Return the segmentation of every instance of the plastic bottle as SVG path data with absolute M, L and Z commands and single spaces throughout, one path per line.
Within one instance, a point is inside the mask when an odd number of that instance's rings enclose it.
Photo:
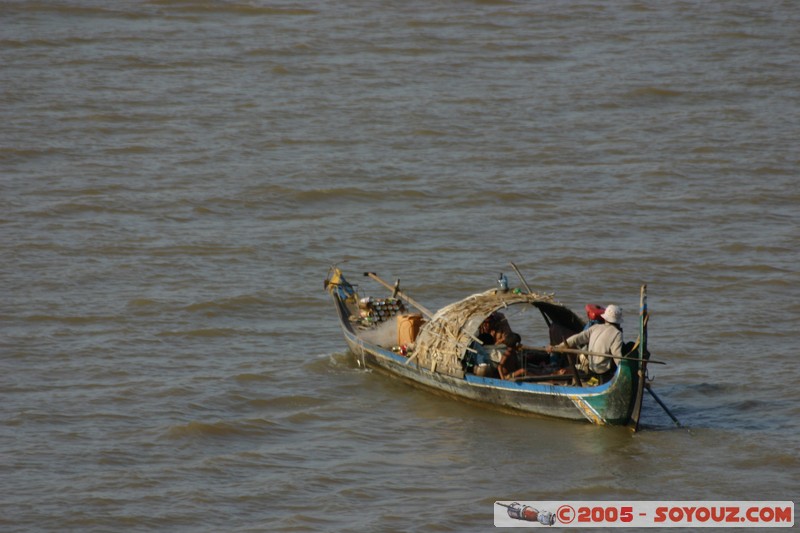
M 506 276 L 502 273 L 500 273 L 498 280 L 498 284 L 500 291 L 505 292 L 509 291 L 508 290 L 508 280 Z

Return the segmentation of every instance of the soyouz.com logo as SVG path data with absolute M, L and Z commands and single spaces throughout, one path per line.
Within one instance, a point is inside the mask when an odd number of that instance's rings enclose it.
M 794 527 L 794 503 L 790 501 L 635 501 L 631 502 L 591 501 L 545 501 L 529 502 L 513 501 L 509 502 L 497 501 L 494 507 L 494 523 L 496 527 L 686 527 L 694 528 L 717 527 Z

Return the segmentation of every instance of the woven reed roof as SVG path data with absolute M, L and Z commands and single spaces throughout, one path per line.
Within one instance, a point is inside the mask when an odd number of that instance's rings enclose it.
M 463 376 L 461 360 L 467 348 L 475 339 L 480 324 L 492 313 L 512 305 L 538 302 L 552 304 L 556 303 L 551 294 L 527 294 L 508 292 L 501 292 L 494 289 L 473 295 L 440 309 L 421 329 L 416 339 L 415 358 L 420 366 L 442 373 L 457 376 Z

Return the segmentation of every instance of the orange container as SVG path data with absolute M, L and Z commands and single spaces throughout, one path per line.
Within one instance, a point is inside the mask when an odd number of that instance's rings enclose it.
M 418 314 L 406 314 L 404 315 L 398 315 L 397 319 L 398 329 L 398 346 L 406 345 L 414 342 L 420 329 L 424 322 L 422 315 Z

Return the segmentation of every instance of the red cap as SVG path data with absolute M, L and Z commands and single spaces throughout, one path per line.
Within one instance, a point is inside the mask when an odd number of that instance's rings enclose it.
M 594 304 L 586 304 L 585 309 L 589 320 L 597 320 L 601 319 L 601 315 L 605 312 L 605 308 Z

